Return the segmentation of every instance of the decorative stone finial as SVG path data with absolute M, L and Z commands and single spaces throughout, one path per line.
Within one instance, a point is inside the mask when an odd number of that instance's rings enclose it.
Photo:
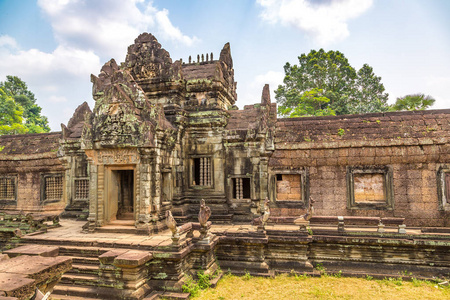
M 309 226 L 309 221 L 313 215 L 314 214 L 314 210 L 313 203 L 315 202 L 310 196 L 309 201 L 309 205 L 305 214 L 300 216 L 300 217 L 295 220 L 294 219 L 294 224 L 299 225 L 299 227 L 300 231 L 305 232 L 307 232 L 307 226 Z
M 202 54 L 201 57 L 201 62 L 204 62 L 204 54 Z
M 261 100 L 261 104 L 264 105 L 269 105 L 271 104 L 270 93 L 269 84 L 265 84 L 263 88 Z
M 191 61 L 192 59 L 190 54 L 189 59 L 189 64 L 191 64 Z
M 200 225 L 203 227 L 206 227 L 207 225 L 208 220 L 211 215 L 211 211 L 209 207 L 205 205 L 207 204 L 206 203 L 204 199 L 201 199 L 200 205 L 200 209 L 198 217 Z
M 197 55 L 197 63 L 200 63 L 200 55 Z
M 208 62 L 209 58 L 208 52 L 206 55 L 206 62 Z
M 210 59 L 211 57 L 211 61 L 213 61 L 213 53 L 211 51 Z
M 270 202 L 268 198 L 266 197 L 264 202 L 261 214 L 261 216 L 253 220 L 252 225 L 257 225 L 257 230 L 260 231 L 264 231 L 265 229 L 265 225 L 269 219 L 270 215 L 270 208 L 269 206 Z
M 177 223 L 172 214 L 170 210 L 168 210 L 165 215 L 166 217 L 166 224 L 171 231 L 172 233 L 172 239 L 175 244 L 178 241 L 179 237 L 179 228 L 177 227 Z

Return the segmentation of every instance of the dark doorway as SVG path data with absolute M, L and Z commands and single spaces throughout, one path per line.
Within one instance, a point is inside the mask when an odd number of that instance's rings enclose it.
M 117 170 L 118 188 L 118 199 L 117 220 L 134 220 L 134 170 Z

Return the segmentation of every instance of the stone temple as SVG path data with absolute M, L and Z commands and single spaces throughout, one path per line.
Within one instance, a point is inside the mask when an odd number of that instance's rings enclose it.
M 134 234 L 156 235 L 167 230 L 166 217 L 171 214 L 178 224 L 196 223 L 202 198 L 211 211 L 210 221 L 214 224 L 249 224 L 264 211 L 265 203 L 270 210 L 269 224 L 290 224 L 314 205 L 314 215 L 311 221 L 339 224 L 341 230 L 345 219 L 358 225 L 369 223 L 421 228 L 423 232 L 446 232 L 445 227 L 450 227 L 450 110 L 436 110 L 302 118 L 277 118 L 276 103 L 271 102 L 268 84 L 262 87 L 262 96 L 255 98 L 255 104 L 238 109 L 232 56 L 229 43 L 225 44 L 219 55 L 198 55 L 195 61 L 174 61 L 151 34 L 143 33 L 129 47 L 125 62 L 118 64 L 113 58 L 103 66 L 98 76 L 91 76 L 95 106 L 91 111 L 87 103 L 81 104 L 61 132 L 0 137 L 0 210 L 5 215 L 20 212 L 24 214 L 57 215 L 84 221 L 83 232 L 94 233 L 113 225 Z M 223 246 L 216 253 L 219 259 L 226 256 L 227 247 Z M 275 256 L 271 266 L 278 265 Z

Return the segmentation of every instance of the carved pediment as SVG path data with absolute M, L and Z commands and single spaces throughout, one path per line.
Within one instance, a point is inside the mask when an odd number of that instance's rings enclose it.
M 157 78 L 163 80 L 170 80 L 171 76 L 178 73 L 180 69 L 173 66 L 171 56 L 165 49 L 161 48 L 161 45 L 153 35 L 148 33 L 144 33 L 135 39 L 135 43 L 129 47 L 125 62 L 126 68 L 130 70 L 130 72 L 136 80 L 149 79 L 153 79 Z

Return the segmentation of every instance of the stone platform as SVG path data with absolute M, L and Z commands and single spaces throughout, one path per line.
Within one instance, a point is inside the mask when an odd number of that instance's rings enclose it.
M 236 274 L 249 273 L 256 276 L 272 276 L 277 273 L 294 272 L 321 275 L 314 267 L 321 263 L 330 273 L 342 271 L 344 275 L 355 276 L 394 277 L 407 271 L 417 278 L 450 277 L 450 233 L 423 232 L 418 228 L 409 228 L 401 235 L 396 227 L 386 227 L 381 234 L 376 226 L 348 227 L 343 231 L 334 226 L 311 226 L 312 233 L 301 231 L 296 225 L 266 225 L 264 232 L 250 225 L 211 225 L 212 235 L 204 239 L 200 239 L 200 232 L 195 230 L 181 232 L 179 240 L 174 241 L 169 230 L 150 236 L 131 234 L 133 228 L 116 224 L 104 227 L 101 231 L 87 234 L 82 232 L 83 221 L 63 220 L 60 228 L 51 229 L 47 233 L 31 234 L 22 237 L 19 245 L 29 245 L 28 252 L 36 251 L 45 244 L 48 252 L 57 250 L 57 255 L 70 257 L 73 261 L 73 268 L 64 274 L 52 294 L 52 299 L 157 299 L 162 296 L 173 299 L 184 299 L 189 296 L 181 291 L 187 275 L 195 277 L 199 271 L 220 276 L 218 265 L 224 270 Z

